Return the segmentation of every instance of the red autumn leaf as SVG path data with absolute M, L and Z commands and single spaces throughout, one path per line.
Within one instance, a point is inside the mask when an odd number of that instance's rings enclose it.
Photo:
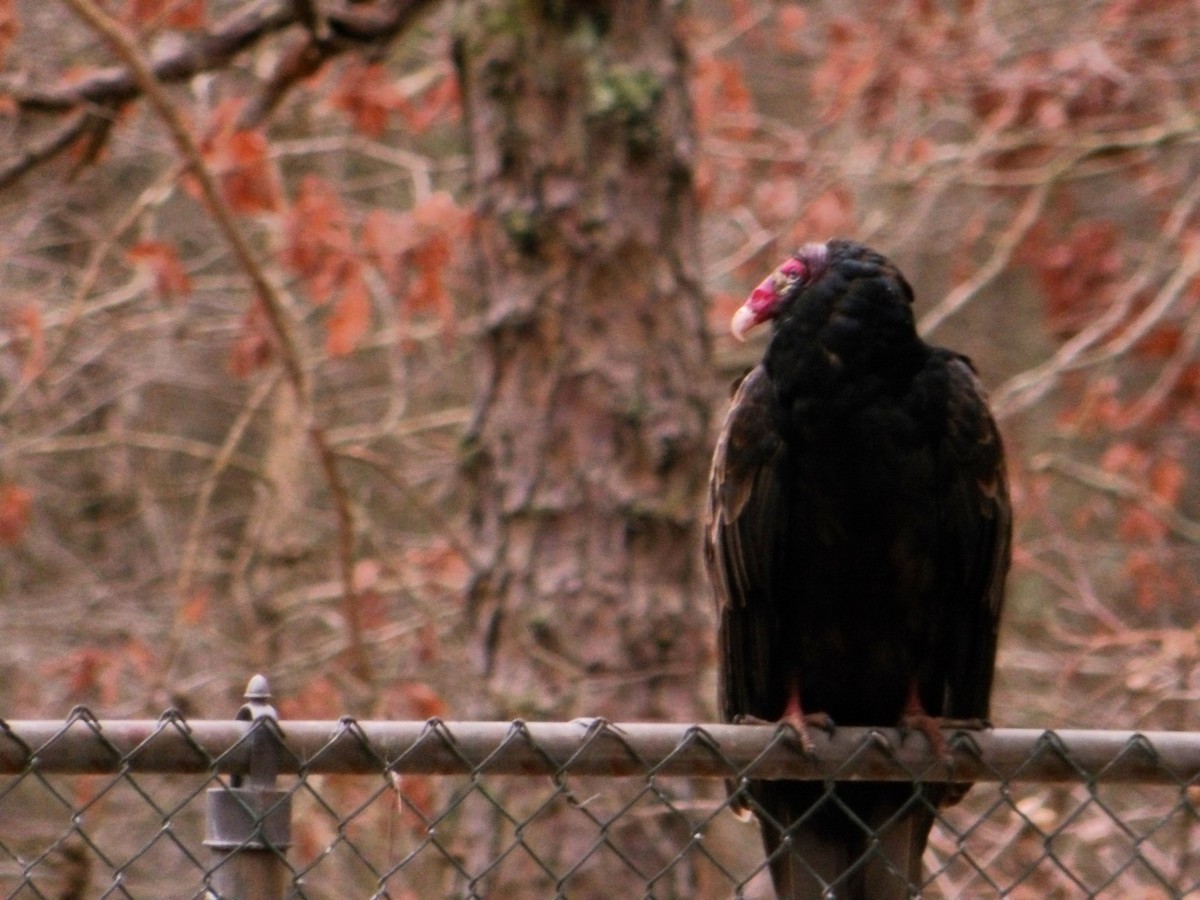
M 1120 441 L 1110 445 L 1101 458 L 1099 467 L 1106 472 L 1116 474 L 1129 474 L 1140 475 L 1145 471 L 1148 460 L 1146 452 L 1130 441 Z
M 741 66 L 734 61 L 709 57 L 697 61 L 692 80 L 692 93 L 694 104 L 694 113 L 700 132 L 710 132 L 718 116 L 731 120 L 746 119 L 753 111 L 753 98 L 745 80 Z M 749 134 L 744 128 L 734 129 L 734 136 Z
M 32 502 L 32 493 L 27 489 L 11 483 L 0 484 L 0 544 L 12 546 L 20 542 L 25 534 L 29 522 Z
M 0 0 L 0 62 L 2 62 L 9 46 L 12 44 L 20 30 L 20 25 L 15 6 L 15 0 Z
M 853 209 L 853 198 L 850 192 L 844 188 L 835 186 L 818 195 L 804 210 L 800 217 L 790 230 L 789 235 L 792 243 L 799 245 L 811 240 L 823 240 L 832 234 L 853 233 L 855 224 Z
M 1150 330 L 1134 347 L 1134 352 L 1141 356 L 1154 359 L 1163 359 L 1173 356 L 1182 344 L 1184 333 L 1182 325 L 1175 323 L 1163 323 Z
M 180 617 L 184 624 L 191 626 L 196 626 L 205 618 L 209 605 L 210 595 L 208 589 L 201 589 L 194 592 L 183 604 L 180 611 Z
M 221 190 L 235 213 L 246 214 L 276 211 L 280 204 L 280 193 L 277 180 L 268 160 L 268 145 L 266 137 L 258 131 L 243 130 L 231 133 L 227 139 L 226 150 L 228 163 L 220 175 Z
M 150 272 L 153 276 L 155 293 L 162 299 L 171 299 L 178 295 L 185 295 L 191 293 L 191 282 L 178 257 L 175 247 L 171 244 L 161 241 L 145 240 L 136 244 L 127 251 L 127 257 L 133 264 Z
M 284 264 L 301 276 L 312 300 L 319 305 L 332 304 L 332 311 L 327 321 L 326 350 L 333 355 L 343 355 L 353 350 L 367 330 L 370 319 L 370 299 L 359 247 L 355 245 L 347 213 L 339 195 L 331 184 L 310 174 L 305 177 L 285 217 L 285 243 L 282 255 Z
M 432 786 L 432 779 L 427 776 L 408 775 L 400 779 L 396 779 L 395 784 L 398 796 L 397 800 L 404 815 L 404 819 L 415 836 L 424 836 L 428 830 L 428 824 L 435 811 L 435 801 Z
M 433 235 L 414 249 L 410 255 L 410 259 L 416 271 L 416 278 L 409 291 L 407 301 L 413 311 L 433 310 L 444 316 L 449 314 L 449 296 L 445 289 L 442 274 L 450 258 L 450 245 L 445 235 Z
M 260 302 L 256 300 L 247 311 L 243 318 L 238 336 L 231 353 L 229 364 L 231 372 L 237 377 L 245 378 L 265 367 L 273 355 L 271 332 L 268 320 Z
M 803 34 L 808 22 L 808 12 L 801 4 L 784 4 L 778 8 L 776 15 L 777 29 L 775 35 L 777 48 L 782 52 L 799 52 L 802 48 Z
M 841 18 L 832 22 L 828 28 L 824 58 L 813 74 L 811 80 L 811 95 L 822 108 L 821 119 L 827 125 L 840 119 L 863 94 L 878 71 L 882 58 L 879 35 L 874 28 L 849 18 Z
M 331 678 L 325 675 L 318 675 L 301 685 L 299 689 L 280 698 L 277 704 L 281 720 L 296 719 L 336 719 L 345 712 L 343 699 L 340 691 Z
M 372 262 L 384 277 L 392 291 L 398 294 L 403 280 L 403 262 L 405 254 L 418 243 L 419 237 L 416 225 L 411 215 L 376 209 L 368 214 L 361 231 L 362 243 Z
M 416 635 L 417 641 L 417 658 L 423 665 L 430 665 L 439 661 L 441 654 L 441 647 L 440 638 L 436 627 L 431 623 L 427 622 L 418 627 Z
M 412 715 L 420 719 L 441 718 L 446 715 L 447 707 L 442 697 L 429 685 L 423 682 L 412 682 L 402 686 L 400 690 L 401 695 Z
M 408 128 L 416 133 L 424 132 L 435 123 L 456 120 L 460 113 L 460 98 L 457 79 L 448 73 L 411 102 L 405 102 L 396 109 L 403 117 Z
M 1118 534 L 1126 543 L 1153 543 L 1162 539 L 1167 534 L 1167 527 L 1155 516 L 1143 507 L 1135 506 L 1127 511 L 1118 524 Z
M 67 687 L 74 699 L 81 699 L 97 690 L 102 672 L 109 664 L 108 655 L 96 648 L 84 648 L 74 653 L 67 663 Z
M 394 618 L 384 596 L 374 589 L 360 590 L 356 595 L 355 601 L 358 609 L 359 620 L 363 628 L 374 629 L 385 627 L 393 622 Z
M 13 339 L 13 350 L 21 359 L 21 379 L 25 382 L 32 381 L 41 370 L 45 362 L 45 340 L 42 316 L 38 307 L 31 302 L 16 310 L 12 315 L 10 322 Z
M 206 25 L 206 0 L 129 0 L 126 13 L 126 19 L 133 24 L 155 27 L 162 26 L 178 29 L 197 29 Z
M 1078 223 L 1066 237 L 1055 240 L 1039 228 L 1025 243 L 1022 256 L 1032 261 L 1042 295 L 1045 315 L 1051 329 L 1061 337 L 1069 336 L 1093 320 L 1098 310 L 1104 308 L 1121 275 L 1122 263 L 1120 252 L 1121 232 L 1115 223 L 1103 219 Z
M 347 256 L 353 254 L 351 235 L 345 210 L 337 191 L 327 182 L 314 175 L 307 175 L 302 181 L 295 200 L 287 211 L 285 222 L 285 245 L 283 255 L 284 262 L 300 275 L 310 281 L 319 278 L 336 281 L 336 275 L 332 275 L 326 270 L 339 267 Z M 327 289 L 322 299 L 327 300 L 329 296 Z
M 1078 402 L 1061 410 L 1057 417 L 1060 425 L 1082 433 L 1093 433 L 1103 427 L 1118 427 L 1124 415 L 1124 407 L 1118 395 L 1120 386 L 1118 378 L 1108 376 L 1089 379 L 1083 388 L 1076 388 L 1075 394 L 1080 397 Z
M 396 214 L 379 211 L 372 212 L 364 224 L 362 238 L 372 262 L 384 277 L 393 293 L 401 302 L 402 317 L 406 321 L 415 312 L 433 311 L 441 322 L 447 337 L 452 333 L 454 321 L 453 303 L 445 284 L 445 274 L 453 259 L 455 247 L 470 228 L 470 217 L 446 192 L 436 192 L 407 212 Z
M 330 104 L 335 108 L 346 112 L 357 130 L 371 137 L 378 137 L 386 130 L 391 111 L 408 111 L 409 105 L 406 99 L 393 83 L 387 69 L 380 63 L 364 64 L 356 60 L 346 65 L 330 98 Z
M 457 593 L 466 585 L 470 572 L 460 550 L 444 539 L 437 539 L 427 545 L 415 547 L 405 554 L 405 569 L 419 573 L 420 582 L 426 586 L 438 585 Z
M 1150 471 L 1150 489 L 1153 496 L 1160 501 L 1168 505 L 1174 506 L 1178 503 L 1183 486 L 1187 479 L 1187 473 L 1185 468 L 1178 459 L 1170 458 L 1157 460 Z
M 360 267 L 356 264 L 346 268 L 346 276 L 342 281 L 339 293 L 333 305 L 333 310 L 326 324 L 326 349 L 332 355 L 345 355 L 353 350 L 367 330 L 370 317 L 370 305 L 368 289 Z
M 278 177 L 269 157 L 269 144 L 264 134 L 257 130 L 238 129 L 236 122 L 243 101 L 231 99 L 223 101 L 214 110 L 208 132 L 201 145 L 204 158 L 215 174 L 223 196 L 234 212 L 247 215 L 276 211 L 281 205 L 281 191 Z M 193 185 L 189 189 L 195 195 L 199 193 Z
M 1151 612 L 1165 603 L 1172 603 L 1178 599 L 1181 585 L 1153 550 L 1139 548 L 1129 552 L 1123 566 L 1123 575 L 1133 588 L 1135 605 L 1143 612 Z

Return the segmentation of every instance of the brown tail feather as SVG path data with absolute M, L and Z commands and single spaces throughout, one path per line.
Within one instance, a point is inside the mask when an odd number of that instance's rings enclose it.
M 922 884 L 922 857 L 933 820 L 932 803 L 906 784 L 838 784 L 829 794 L 821 784 L 793 782 L 760 783 L 750 785 L 750 793 L 760 817 L 765 847 L 777 896 L 782 900 L 907 900 L 918 895 Z

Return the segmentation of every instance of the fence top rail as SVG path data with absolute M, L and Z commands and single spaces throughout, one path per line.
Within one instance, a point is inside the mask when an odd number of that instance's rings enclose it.
M 585 718 L 568 722 L 404 721 L 293 721 L 187 720 L 173 713 L 156 720 L 101 720 L 79 709 L 66 720 L 0 720 L 0 774 L 137 772 L 162 773 L 247 772 L 254 745 L 251 732 L 269 730 L 280 754 L 280 773 L 380 774 L 386 772 L 437 774 L 749 777 L 768 779 L 1083 782 L 1183 784 L 1200 784 L 1200 732 L 1005 729 L 944 731 L 953 760 L 938 758 L 923 735 L 884 728 L 841 727 L 829 734 L 814 732 L 814 751 L 805 755 L 789 728 L 756 725 L 615 723 Z

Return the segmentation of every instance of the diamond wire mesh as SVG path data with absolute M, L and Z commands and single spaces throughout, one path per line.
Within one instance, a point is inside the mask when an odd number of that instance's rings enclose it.
M 271 851 L 284 870 L 285 896 L 309 898 L 552 897 L 772 897 L 757 828 L 731 815 L 723 781 L 739 789 L 781 756 L 796 756 L 793 736 L 785 729 L 758 729 L 751 753 L 730 746 L 728 727 L 618 725 L 602 721 L 504 725 L 497 739 L 467 741 L 481 723 L 409 723 L 415 739 L 384 740 L 365 723 L 284 723 L 286 747 L 278 786 L 291 796 L 291 846 Z M 1182 735 L 1182 752 L 1167 758 L 1149 736 L 1127 734 L 1099 764 L 1051 731 L 1003 754 L 1007 732 L 993 732 L 987 753 L 968 732 L 952 737 L 958 757 L 974 760 L 971 776 L 981 781 L 959 805 L 939 812 L 925 860 L 926 882 L 915 887 L 926 897 L 1183 897 L 1200 892 L 1200 734 Z M 153 723 L 101 723 L 85 708 L 58 722 L 0 724 L 0 782 L 0 895 L 15 898 L 218 896 L 222 855 L 205 846 L 205 795 L 210 787 L 232 788 L 246 769 L 247 723 L 213 738 L 205 723 L 170 714 Z M 947 779 L 937 758 L 895 745 L 894 733 L 868 731 L 825 770 L 826 791 L 838 777 L 878 776 L 880 758 L 912 781 Z M 571 741 L 546 737 L 554 729 L 569 730 Z

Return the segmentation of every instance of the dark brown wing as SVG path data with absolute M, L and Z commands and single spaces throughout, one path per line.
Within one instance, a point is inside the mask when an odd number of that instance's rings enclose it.
M 965 358 L 948 353 L 948 424 L 944 449 L 946 494 L 942 505 L 945 533 L 951 536 L 950 555 L 956 564 L 949 570 L 958 573 L 958 583 L 947 585 L 950 634 L 946 635 L 946 693 L 943 715 L 954 718 L 987 718 L 1005 581 L 1010 559 L 1012 517 L 1001 437 L 988 409 L 985 392 Z
M 720 625 L 718 639 L 720 705 L 722 715 L 727 721 L 742 713 L 757 713 L 767 697 L 786 688 L 785 680 L 769 669 L 769 617 L 763 614 L 771 562 L 772 529 L 777 527 L 778 486 L 776 482 L 776 465 L 783 448 L 772 417 L 773 390 L 766 370 L 760 365 L 749 372 L 738 385 L 716 446 L 709 486 L 705 554 L 710 581 L 713 586 Z

